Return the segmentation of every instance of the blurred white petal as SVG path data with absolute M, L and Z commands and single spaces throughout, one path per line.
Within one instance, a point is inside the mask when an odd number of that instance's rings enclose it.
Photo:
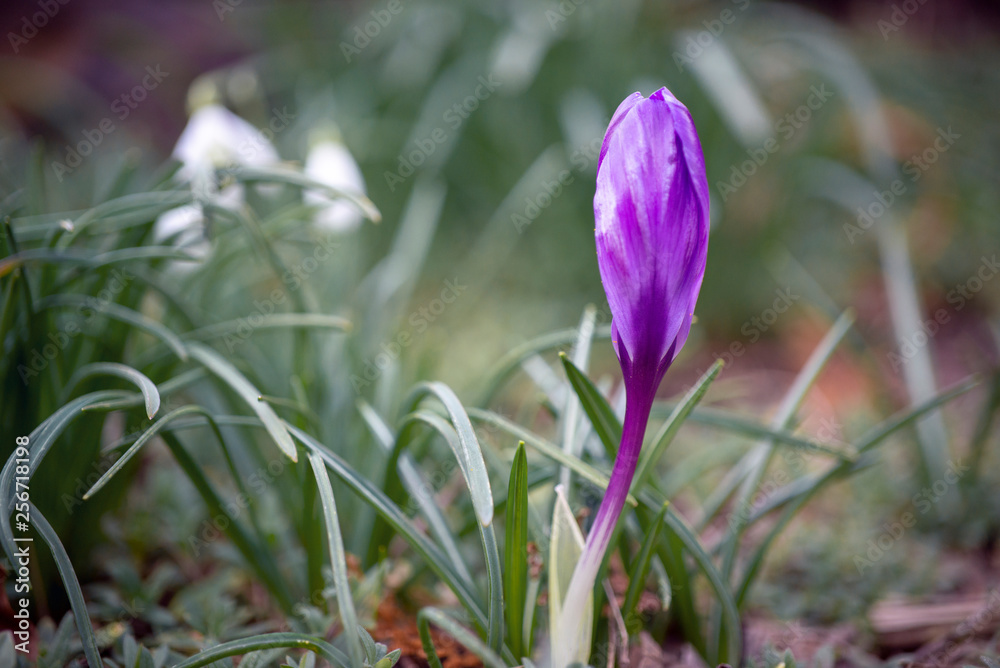
M 280 160 L 276 149 L 260 130 L 220 105 L 211 104 L 195 110 L 177 142 L 173 154 L 183 165 L 181 172 L 182 177 L 190 178 L 197 172 L 230 165 L 241 165 L 263 166 L 276 163 Z
M 310 150 L 305 163 L 305 172 L 307 176 L 316 181 L 337 189 L 360 194 L 366 194 L 365 183 L 359 167 L 347 148 L 342 143 L 331 141 L 321 141 Z M 346 232 L 357 228 L 363 220 L 363 215 L 357 206 L 343 199 L 333 200 L 325 194 L 313 191 L 305 191 L 304 200 L 306 204 L 319 207 L 314 220 L 315 224 L 322 230 L 330 232 Z
M 243 185 L 237 183 L 231 184 L 222 189 L 218 194 L 211 198 L 214 204 L 231 209 L 237 209 L 242 206 L 244 199 L 244 189 Z
M 172 245 L 185 251 L 196 257 L 198 261 L 203 261 L 208 255 L 211 249 L 211 245 L 204 233 L 203 216 L 200 206 L 193 204 L 176 208 L 161 214 L 154 223 L 153 234 L 154 241 L 160 243 L 172 238 Z
M 216 205 L 234 209 L 243 205 L 244 187 L 239 184 L 232 184 L 218 192 L 213 172 L 217 168 L 242 165 L 265 166 L 279 162 L 280 158 L 275 148 L 260 130 L 220 105 L 208 104 L 197 109 L 193 112 L 174 149 L 173 156 L 183 164 L 177 175 L 190 182 L 192 191 L 198 201 L 210 200 Z M 211 242 L 206 238 L 201 207 L 196 203 L 176 208 L 163 214 L 154 223 L 153 236 L 155 241 L 162 242 L 171 239 L 174 246 L 182 248 L 201 260 L 206 259 L 211 250 Z

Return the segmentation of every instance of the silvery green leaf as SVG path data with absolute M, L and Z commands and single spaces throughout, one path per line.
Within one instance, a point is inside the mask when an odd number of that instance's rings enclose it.
M 566 499 L 564 489 L 560 486 L 555 489 L 557 495 L 553 515 L 550 546 L 549 583 L 550 628 L 550 638 L 553 651 L 553 668 L 563 668 L 574 663 L 585 663 L 589 657 L 589 652 L 592 634 L 592 623 L 594 602 L 592 591 L 588 596 L 583 610 L 571 611 L 563 611 L 561 605 L 577 563 L 583 551 L 584 538 Z M 575 656 L 561 656 L 559 652 L 561 647 L 568 645 L 557 634 L 563 614 L 572 614 L 578 617 L 579 625 L 573 630 L 581 640 L 576 645 L 579 649 Z

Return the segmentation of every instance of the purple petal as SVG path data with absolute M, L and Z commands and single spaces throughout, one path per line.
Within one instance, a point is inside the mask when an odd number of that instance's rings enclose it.
M 616 330 L 616 347 L 627 381 L 657 384 L 686 339 L 705 268 L 708 232 L 708 190 L 700 144 L 688 110 L 663 88 L 647 99 L 631 95 L 619 108 L 606 135 L 598 169 L 595 199 L 596 239 L 600 270 Z
M 624 99 L 616 110 L 610 122 L 603 141 L 598 161 L 598 171 L 606 153 L 608 144 L 608 139 L 612 134 L 614 130 L 625 115 L 638 103 L 643 100 L 641 93 L 636 92 Z

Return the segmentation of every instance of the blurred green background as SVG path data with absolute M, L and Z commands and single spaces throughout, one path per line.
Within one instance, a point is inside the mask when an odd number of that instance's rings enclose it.
M 166 157 L 186 118 L 185 103 L 191 82 L 210 71 L 220 78 L 230 107 L 262 128 L 279 109 L 295 118 L 274 140 L 286 161 L 303 160 L 306 129 L 320 119 L 335 120 L 388 224 L 362 230 L 368 264 L 387 250 L 406 198 L 418 178 L 437 179 L 447 188 L 444 209 L 423 278 L 428 291 L 457 274 L 474 292 L 434 323 L 436 336 L 421 337 L 416 348 L 459 352 L 442 359 L 444 378 L 462 382 L 516 341 L 574 321 L 586 302 L 603 303 L 591 240 L 594 149 L 617 102 L 636 89 L 648 93 L 666 84 L 691 108 L 701 133 L 712 188 L 714 233 L 696 332 L 709 356 L 748 336 L 740 330 L 771 303 L 774 290 L 792 286 L 805 297 L 790 316 L 781 318 L 734 368 L 796 364 L 765 344 L 809 321 L 807 303 L 821 309 L 856 307 L 890 386 L 899 376 L 883 362 L 898 343 L 888 321 L 874 232 L 852 238 L 843 227 L 858 222 L 854 209 L 832 201 L 847 168 L 882 190 L 892 181 L 866 163 L 867 138 L 859 126 L 874 114 L 865 95 L 874 95 L 886 129 L 885 150 L 898 167 L 933 144 L 937 128 L 951 128 L 961 137 L 917 182 L 910 182 L 892 211 L 905 231 L 920 295 L 928 314 L 975 271 L 983 254 L 995 248 L 997 196 L 996 12 L 989 3 L 915 3 L 912 15 L 896 3 L 825 3 L 815 8 L 768 2 L 433 2 L 359 3 L 221 1 L 157 3 L 73 2 L 63 5 L 49 23 L 0 62 L 9 188 L 18 184 L 15 137 L 43 135 L 51 158 L 59 158 L 108 116 L 116 125 L 84 167 L 46 194 L 49 210 L 87 207 L 123 161 L 136 161 L 151 170 Z M 985 323 L 996 311 L 997 288 L 990 283 L 934 342 L 945 379 L 996 357 Z M 721 184 L 771 136 L 779 149 L 724 202 Z M 386 177 L 438 127 L 446 138 L 411 176 L 391 184 Z M 157 65 L 167 75 L 122 121 L 115 102 Z M 804 123 L 779 123 L 808 100 L 811 86 L 825 86 L 832 94 Z M 564 168 L 573 181 L 531 220 L 532 204 Z M 474 110 L 453 109 L 476 91 L 481 76 L 498 82 Z M 3 24 L 18 27 L 33 3 L 7 3 Z M 875 191 L 858 194 L 867 204 Z

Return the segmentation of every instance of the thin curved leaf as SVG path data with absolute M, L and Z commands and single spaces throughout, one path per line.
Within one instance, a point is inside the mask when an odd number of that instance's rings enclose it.
M 29 477 L 33 475 L 57 438 L 74 419 L 81 415 L 81 410 L 89 405 L 130 395 L 127 391 L 109 390 L 91 393 L 75 399 L 56 410 L 28 435 L 28 453 Z M 5 554 L 14 563 L 15 544 L 10 524 L 10 514 L 13 510 L 16 457 L 12 456 L 7 459 L 0 474 L 0 502 L 5 510 L 0 518 L 0 538 Z
M 504 417 L 491 411 L 475 408 L 469 408 L 468 413 L 471 418 L 501 429 L 516 438 L 524 442 L 528 446 L 556 462 L 570 468 L 578 475 L 592 484 L 602 489 L 607 489 L 610 477 L 584 461 L 566 454 L 558 446 Z M 638 506 L 638 500 L 630 493 L 625 500 L 633 507 Z
M 233 365 L 212 349 L 197 343 L 190 343 L 190 352 L 193 357 L 233 389 L 258 417 L 281 451 L 294 462 L 298 462 L 297 451 L 284 423 L 267 403 L 258 400 L 262 393 L 249 382 Z
M 113 362 L 98 362 L 85 365 L 77 369 L 63 388 L 64 393 L 68 394 L 77 384 L 85 378 L 96 375 L 111 375 L 126 379 L 139 387 L 144 401 L 146 414 L 149 419 L 153 418 L 159 410 L 160 404 L 160 396 L 156 385 L 146 375 L 127 365 Z
M 0 277 L 3 277 L 15 269 L 29 263 L 70 264 L 81 264 L 93 269 L 113 264 L 134 261 L 142 261 L 155 259 L 178 260 L 192 260 L 197 259 L 179 248 L 164 246 L 144 246 L 133 248 L 121 248 L 95 255 L 92 250 L 72 250 L 54 251 L 46 248 L 28 249 L 0 259 Z
M 652 526 L 647 531 L 639 552 L 632 565 L 629 580 L 629 584 L 621 611 L 622 618 L 626 621 L 626 629 L 635 614 L 636 607 L 644 587 L 650 564 L 650 560 L 657 542 L 660 530 L 663 524 L 663 519 L 670 504 L 664 503 L 652 522 Z
M 528 555 L 528 469 L 524 441 L 518 445 L 514 458 L 509 481 L 506 508 L 504 547 L 505 570 L 504 574 L 505 604 L 508 634 L 512 651 L 517 658 L 527 653 L 524 638 L 524 623 L 526 598 Z
M 331 329 L 346 332 L 351 331 L 352 326 L 350 321 L 342 317 L 317 313 L 275 313 L 266 315 L 262 315 L 259 323 L 250 325 L 245 318 L 236 319 L 213 324 L 183 334 L 181 338 L 188 339 L 207 340 L 234 334 L 240 335 L 241 328 L 249 328 L 251 332 L 263 329 L 299 328 L 312 328 Z
M 432 607 L 424 607 L 417 615 L 417 624 L 421 641 L 429 662 L 433 668 L 443 668 L 434 646 L 429 627 L 431 623 L 443 630 L 457 642 L 479 658 L 487 668 L 507 668 L 507 664 L 474 634 L 462 626 L 442 611 Z
M 320 639 L 300 633 L 281 632 L 261 635 L 225 642 L 205 650 L 173 666 L 173 668 L 198 668 L 209 666 L 222 659 L 233 656 L 240 656 L 257 651 L 279 648 L 295 648 L 308 650 L 337 666 L 344 668 L 352 666 L 349 658 L 330 644 Z
M 309 434 L 286 422 L 289 432 L 307 449 L 320 455 L 328 469 L 372 507 L 413 547 L 425 562 L 453 592 L 478 625 L 486 629 L 487 618 L 475 598 L 473 584 L 461 578 L 450 566 L 448 560 L 433 543 L 423 536 L 397 506 L 366 478 L 360 475 L 342 459 L 324 447 Z
M 595 432 L 603 444 L 610 460 L 615 458 L 622 435 L 622 425 L 611 406 L 590 380 L 564 353 L 560 353 L 560 359 L 568 378 L 588 417 Z
M 76 625 L 82 641 L 83 651 L 90 666 L 102 666 L 99 649 L 78 578 L 67 553 L 55 531 L 33 503 L 29 503 L 31 518 L 31 524 L 48 547 L 57 567 L 73 612 Z
M 695 385 L 688 391 L 670 416 L 663 424 L 653 440 L 652 446 L 644 448 L 644 452 L 640 454 L 640 459 L 632 485 L 633 490 L 641 489 L 645 484 L 654 467 L 670 444 L 684 422 L 707 392 L 712 383 L 724 367 L 721 359 L 717 361 L 706 371 Z
M 433 396 L 443 404 L 456 431 L 461 447 L 457 454 L 463 467 L 463 473 L 466 477 L 476 514 L 483 526 L 489 526 L 492 520 L 494 505 L 490 482 L 482 452 L 468 413 L 452 390 L 445 384 L 438 382 L 418 384 L 411 393 L 407 403 L 413 410 L 425 396 Z
M 168 346 L 178 358 L 185 362 L 188 358 L 188 353 L 180 337 L 158 321 L 133 310 L 116 303 L 98 299 L 89 295 L 69 294 L 55 294 L 40 300 L 37 305 L 37 309 L 54 308 L 71 308 L 88 309 L 95 313 L 133 326 L 150 334 Z
M 579 424 L 579 414 L 581 407 L 580 398 L 573 393 L 566 392 L 563 410 L 561 415 L 562 429 L 562 449 L 569 454 L 580 457 L 584 439 L 576 437 Z M 584 375 L 588 367 L 590 351 L 596 320 L 597 309 L 592 303 L 585 307 L 578 329 L 578 336 L 572 351 L 572 365 Z M 559 481 L 566 489 L 570 489 L 571 471 L 568 467 L 561 467 L 559 473 Z M 566 362 L 571 361 L 562 351 L 559 356 Z
M 483 546 L 487 569 L 489 622 L 488 635 L 490 646 L 498 651 L 503 641 L 503 585 L 500 559 L 492 523 L 483 523 L 479 513 L 479 531 Z M 464 448 L 457 430 L 448 422 L 436 414 L 425 411 L 418 411 L 403 418 L 393 452 L 389 460 L 389 465 L 394 468 L 400 452 L 411 440 L 408 436 L 410 425 L 421 423 L 429 426 L 442 435 L 454 454 L 471 495 L 476 481 L 475 470 L 469 465 L 468 450 Z M 476 441 L 474 445 L 482 465 L 481 471 L 485 476 L 485 466 Z M 492 494 L 489 499 L 491 513 L 493 508 Z M 471 432 L 471 421 L 467 426 Z
M 362 193 L 346 191 L 314 180 L 299 172 L 275 167 L 264 168 L 242 165 L 236 170 L 219 170 L 222 177 L 231 176 L 242 182 L 258 182 L 281 183 L 303 189 L 312 190 L 330 195 L 335 198 L 345 199 L 356 205 L 365 216 L 376 223 L 381 221 L 381 214 L 373 202 Z
M 138 453 L 141 448 L 163 430 L 170 422 L 185 415 L 198 414 L 204 415 L 211 420 L 209 413 L 199 406 L 191 405 L 173 410 L 161 418 L 142 433 L 123 455 L 118 458 L 99 478 L 82 497 L 84 501 L 88 500 L 101 489 Z
M 488 380 L 477 404 L 481 406 L 489 405 L 495 394 L 507 378 L 520 368 L 521 364 L 528 358 L 545 351 L 572 344 L 577 340 L 578 332 L 574 327 L 539 336 L 514 348 L 501 357 L 485 375 Z M 593 339 L 609 339 L 611 335 L 610 326 L 606 325 L 594 328 Z
M 435 502 L 430 487 L 410 454 L 406 452 L 400 452 L 396 468 L 400 482 L 411 500 L 415 502 L 428 523 L 429 529 L 449 558 L 454 569 L 465 579 L 471 582 L 473 578 L 458 547 L 457 542 L 441 510 Z M 395 438 L 388 426 L 371 406 L 362 399 L 357 402 L 359 411 L 372 433 L 390 458 L 395 448 Z M 477 528 L 481 526 L 476 520 Z
M 362 666 L 364 654 L 358 634 L 354 630 L 359 626 L 348 578 L 348 570 L 336 503 L 325 464 L 320 456 L 315 452 L 309 454 L 309 461 L 317 484 L 324 516 L 338 606 L 353 666 Z
M 72 222 L 72 229 L 59 240 L 59 248 L 65 248 L 76 238 L 96 222 L 114 215 L 138 209 L 141 214 L 148 215 L 148 219 L 152 220 L 161 212 L 191 203 L 194 195 L 188 191 L 178 191 L 155 191 L 128 195 L 105 202 L 84 212 Z

